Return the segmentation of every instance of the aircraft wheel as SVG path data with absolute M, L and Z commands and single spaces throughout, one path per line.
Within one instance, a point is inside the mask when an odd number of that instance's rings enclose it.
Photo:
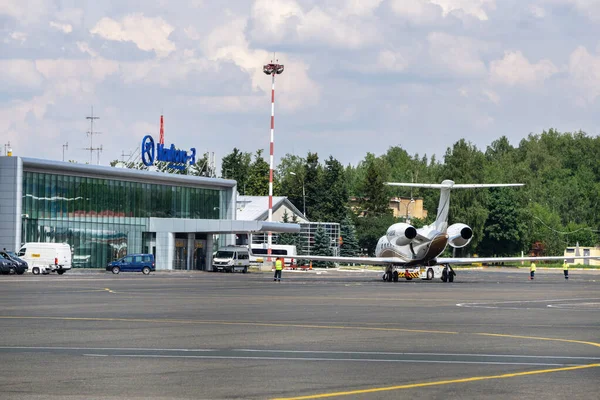
M 433 280 L 434 276 L 434 272 L 433 269 L 429 268 L 427 271 L 427 280 Z
M 454 272 L 453 274 L 452 272 L 448 274 L 448 280 L 449 282 L 453 282 L 454 280 Z
M 392 275 L 393 276 L 393 280 L 394 282 L 398 282 L 399 275 L 397 271 L 394 271 Z
M 392 274 L 393 273 L 389 272 L 387 274 L 387 280 L 388 282 L 392 282 Z

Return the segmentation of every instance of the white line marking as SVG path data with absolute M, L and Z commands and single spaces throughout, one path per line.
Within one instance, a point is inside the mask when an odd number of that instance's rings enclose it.
M 543 303 L 562 302 L 560 301 L 569 302 L 581 301 L 596 300 L 600 300 L 600 298 L 576 298 L 572 299 L 558 299 L 536 300 L 525 300 L 503 301 L 490 302 L 474 303 L 457 303 L 456 306 L 458 307 L 473 308 L 502 309 L 511 310 L 511 309 L 518 310 L 527 310 L 532 309 L 527 307 L 504 307 L 499 305 L 508 304 L 538 303 Z
M 196 359 L 227 359 L 256 360 L 301 361 L 332 361 L 355 362 L 373 362 L 396 363 L 429 363 L 452 364 L 472 364 L 495 365 L 515 365 L 538 366 L 551 366 L 582 365 L 580 364 L 567 364 L 545 363 L 520 363 L 498 362 L 459 361 L 445 360 L 404 360 L 366 359 L 332 358 L 321 358 L 311 357 L 307 358 L 285 357 L 268 357 L 260 356 L 256 357 L 228 356 L 195 356 L 191 355 L 187 356 L 181 355 L 162 355 L 110 354 L 109 357 L 151 358 L 173 358 Z M 101 356 L 96 354 L 83 354 L 86 356 Z
M 362 352 L 340 351 L 321 351 L 299 350 L 269 350 L 247 349 L 232 349 L 232 351 L 249 352 L 263 352 L 270 353 L 268 352 L 281 353 L 301 353 L 330 354 L 360 354 L 383 355 L 408 355 L 431 356 L 449 356 L 472 357 L 495 357 L 518 358 L 536 358 L 559 359 L 571 359 L 594 360 L 600 360 L 600 357 L 583 357 L 561 356 L 549 356 L 521 355 L 499 354 L 470 354 L 448 353 L 421 353 L 399 352 Z
M 155 352 L 166 351 L 189 352 L 206 352 L 217 351 L 213 349 L 168 349 L 146 348 L 114 348 L 92 347 L 53 347 L 47 346 L 43 347 L 23 346 L 0 346 L 0 350 L 3 349 L 11 349 L 34 350 L 93 350 L 128 351 L 150 351 Z

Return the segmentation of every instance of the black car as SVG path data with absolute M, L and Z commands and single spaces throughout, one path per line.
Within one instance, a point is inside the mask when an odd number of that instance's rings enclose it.
M 11 266 L 12 264 L 12 271 L 10 267 L 4 267 L 0 272 L 5 273 L 15 273 L 20 275 L 28 270 L 28 266 L 27 262 L 17 257 L 16 253 L 7 251 L 0 251 L 0 261 L 8 261 Z
M 4 259 L 5 258 L 0 258 L 0 274 L 15 274 L 17 270 L 17 267 L 15 263 L 10 260 Z

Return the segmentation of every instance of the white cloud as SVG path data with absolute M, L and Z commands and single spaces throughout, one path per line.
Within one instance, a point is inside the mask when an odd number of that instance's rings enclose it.
M 429 0 L 433 3 L 438 5 L 442 8 L 444 17 L 445 16 L 454 11 L 461 11 L 467 14 L 482 20 L 488 20 L 488 16 L 486 12 L 487 9 L 495 9 L 495 0 Z
M 93 57 L 97 57 L 97 52 L 96 52 L 90 48 L 88 43 L 87 42 L 83 42 L 78 41 L 76 44 L 79 50 L 83 53 L 85 53 Z
M 159 57 L 165 57 L 177 49 L 175 44 L 169 40 L 169 35 L 175 29 L 160 17 L 154 18 L 145 17 L 142 13 L 135 13 L 124 17 L 119 21 L 106 17 L 101 19 L 90 32 L 91 33 L 112 41 L 125 41 L 135 43 L 138 48 L 145 51 L 150 51 L 154 50 Z
M 528 8 L 530 14 L 536 18 L 543 18 L 546 16 L 546 12 L 545 9 L 538 5 L 533 4 L 535 5 L 530 5 Z
M 262 66 L 272 58 L 272 54 L 264 50 L 255 50 L 250 48 L 244 34 L 247 22 L 245 18 L 236 18 L 212 31 L 203 41 L 202 47 L 207 57 L 214 62 L 231 61 L 249 74 L 253 87 L 269 94 L 271 87 L 271 80 L 262 72 Z M 299 59 L 290 57 L 285 54 L 279 54 L 278 59 L 281 64 L 287 65 L 285 72 L 277 77 L 277 86 L 287 100 L 281 104 L 283 109 L 295 109 L 312 105 L 318 102 L 320 89 L 308 76 L 309 65 Z M 236 105 L 235 101 L 231 103 L 232 107 Z
M 506 51 L 503 59 L 492 61 L 490 65 L 490 77 L 492 82 L 512 86 L 521 85 L 530 86 L 544 81 L 558 72 L 558 68 L 550 61 L 546 59 L 541 60 L 537 63 L 531 64 L 523 54 L 519 51 Z
M 36 23 L 44 18 L 49 13 L 52 6 L 52 3 L 46 0 L 30 0 L 26 1 L 22 0 L 2 0 L 0 3 L 0 16 L 5 15 L 14 19 L 22 25 L 28 25 Z
M 10 39 L 14 40 L 12 41 L 17 41 L 21 43 L 22 44 L 26 41 L 28 36 L 27 33 L 14 31 L 9 34 Z M 10 42 L 9 41 L 7 38 L 3 41 L 6 43 Z
M 440 69 L 440 73 L 451 73 L 459 76 L 470 77 L 482 76 L 486 73 L 487 69 L 479 54 L 482 44 L 475 40 L 467 37 L 455 36 L 446 33 L 438 32 L 432 32 L 427 37 L 429 44 L 429 54 L 432 60 Z
M 488 89 L 484 89 L 483 91 L 482 89 L 482 94 L 491 102 L 497 105 L 500 103 L 500 97 L 497 93 L 493 91 Z
M 392 0 L 390 4 L 393 12 L 414 22 L 420 24 L 429 24 L 434 22 L 441 17 L 441 7 L 427 0 L 415 0 L 411 1 L 401 0 Z
M 357 2 L 347 2 L 344 7 L 338 7 L 324 8 L 317 5 L 306 11 L 294 0 L 283 0 L 275 2 L 268 0 L 256 0 L 253 6 L 251 15 L 252 25 L 250 36 L 255 40 L 267 43 L 312 43 L 319 46 L 326 45 L 339 48 L 356 49 L 378 40 L 378 33 L 376 25 L 372 23 L 370 14 L 379 5 L 378 1 L 370 0 L 361 4 Z
M 55 22 L 56 21 L 51 21 L 49 24 L 50 27 L 63 32 L 67 34 L 72 32 L 73 29 L 71 25 L 70 24 L 66 24 Z
M 390 4 L 392 9 L 396 14 L 407 18 L 417 23 L 433 23 L 440 15 L 444 17 L 457 11 L 457 16 L 467 15 L 482 20 L 489 20 L 486 10 L 495 9 L 495 0 L 396 0 L 392 0 Z
M 596 56 L 589 53 L 585 47 L 580 46 L 570 55 L 568 68 L 570 79 L 573 85 L 581 93 L 584 100 L 589 103 L 594 102 L 597 97 L 600 96 L 600 56 Z
M 600 21 L 600 2 L 597 0 L 542 0 L 549 4 L 568 5 L 574 7 L 581 15 L 586 17 L 596 22 Z
M 0 84 L 5 87 L 24 88 L 28 89 L 39 88 L 43 82 L 43 78 L 37 70 L 33 61 L 20 59 L 11 59 L 7 60 L 0 60 L 0 71 L 3 71 L 0 75 Z

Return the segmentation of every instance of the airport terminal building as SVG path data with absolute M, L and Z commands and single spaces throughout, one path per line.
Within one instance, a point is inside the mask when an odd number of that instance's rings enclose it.
M 234 180 L 201 177 L 28 158 L 4 156 L 0 158 L 0 247 L 15 251 L 25 242 L 66 242 L 73 248 L 73 267 L 104 267 L 110 261 L 132 253 L 155 253 L 157 269 L 187 269 L 210 270 L 212 254 L 216 246 L 234 243 L 234 233 L 265 232 L 273 224 L 265 221 L 242 221 L 236 219 L 237 186 Z M 215 243 L 215 234 L 221 243 Z

